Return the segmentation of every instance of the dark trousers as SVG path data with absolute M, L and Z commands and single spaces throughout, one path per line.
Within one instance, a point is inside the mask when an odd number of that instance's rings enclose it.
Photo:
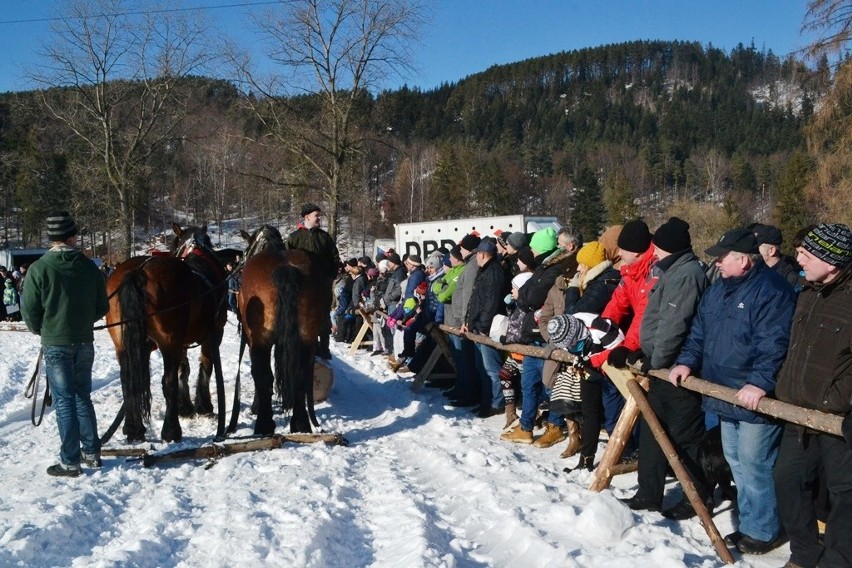
M 788 424 L 784 430 L 774 476 L 779 515 L 790 540 L 791 562 L 806 568 L 816 566 L 818 561 L 820 568 L 839 568 L 852 566 L 852 473 L 852 449 L 843 439 L 825 434 L 807 434 L 799 426 Z M 829 496 L 830 506 L 823 546 L 818 542 L 817 511 L 814 500 L 820 474 L 824 474 L 824 480 Z
M 676 387 L 667 381 L 652 378 L 648 396 L 649 402 L 676 450 L 681 460 L 693 478 L 697 490 L 703 498 L 706 494 L 706 484 L 697 464 L 698 450 L 705 430 L 704 413 L 701 407 L 701 395 L 683 388 Z M 662 504 L 668 462 L 663 452 L 653 435 L 647 423 L 643 418 L 640 428 L 638 492 L 651 502 Z
M 603 423 L 604 413 L 602 398 L 602 386 L 603 376 L 593 370 L 592 377 L 581 380 L 581 408 L 583 421 L 581 434 L 582 438 L 582 444 L 580 452 L 583 457 L 594 457 L 596 453 L 601 427 Z

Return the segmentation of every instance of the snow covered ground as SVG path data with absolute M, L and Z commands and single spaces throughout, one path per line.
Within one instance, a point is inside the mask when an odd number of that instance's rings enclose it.
M 722 566 L 698 520 L 676 523 L 654 513 L 635 514 L 617 500 L 635 491 L 635 473 L 616 478 L 613 489 L 599 494 L 589 492 L 590 472 L 562 473 L 563 468 L 577 459 L 560 460 L 561 445 L 546 450 L 499 441 L 503 418 L 477 419 L 467 409 L 448 408 L 436 388 L 412 393 L 410 380 L 391 373 L 380 359 L 363 352 L 348 356 L 346 345 L 333 345 L 335 384 L 329 400 L 317 408 L 323 430 L 342 433 L 351 446 L 289 445 L 276 450 L 223 457 L 208 468 L 204 462 L 181 462 L 145 470 L 138 461 L 105 457 L 103 469 L 72 479 L 51 478 L 44 469 L 57 460 L 58 438 L 53 412 L 49 408 L 41 428 L 30 425 L 30 402 L 22 394 L 38 352 L 37 338 L 27 333 L 0 330 L 0 566 L 160 566 L 463 567 L 498 566 L 671 567 Z M 96 332 L 95 403 L 102 431 L 114 417 L 122 401 L 118 371 L 107 332 Z M 166 447 L 157 440 L 164 408 L 159 386 L 160 359 L 152 355 L 154 411 L 148 440 L 157 448 Z M 228 325 L 222 351 L 227 386 L 230 390 L 238 357 L 238 340 L 233 318 Z M 183 420 L 185 440 L 178 447 L 205 443 L 216 430 L 213 419 Z M 250 363 L 243 362 L 243 410 L 237 435 L 251 435 L 253 422 L 245 403 L 251 396 Z M 780 567 L 790 554 L 786 546 L 767 555 L 739 560 L 738 566 Z M 723 536 L 732 530 L 729 502 L 717 507 L 716 522 Z M 287 417 L 278 416 L 278 432 L 286 432 Z M 681 492 L 669 492 L 666 505 L 676 502 Z M 120 431 L 107 447 L 122 446 Z

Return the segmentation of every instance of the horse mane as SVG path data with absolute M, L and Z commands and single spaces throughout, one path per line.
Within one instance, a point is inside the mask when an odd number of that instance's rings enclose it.
M 276 252 L 280 252 L 287 249 L 279 230 L 267 224 L 263 224 L 252 236 L 250 242 L 246 250 L 244 260 L 248 259 L 264 250 L 270 250 Z

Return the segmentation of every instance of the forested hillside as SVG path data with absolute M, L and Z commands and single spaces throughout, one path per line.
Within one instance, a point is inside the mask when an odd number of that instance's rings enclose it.
M 720 229 L 755 218 L 794 225 L 819 214 L 803 200 L 813 164 L 806 151 L 805 126 L 832 86 L 826 62 L 812 70 L 799 61 L 741 45 L 729 53 L 698 43 L 642 41 L 571 51 L 495 67 L 428 92 L 407 88 L 358 98 L 352 125 L 358 143 L 346 149 L 345 191 L 337 214 L 356 238 L 391 234 L 393 222 L 519 212 L 556 214 L 591 237 L 605 224 L 642 214 L 652 223 L 676 212 L 693 221 L 698 238 L 711 238 Z M 269 130 L 275 108 L 282 104 L 320 123 L 325 117 L 322 97 L 277 100 L 239 91 L 227 80 L 191 76 L 177 83 L 162 100 L 172 120 L 155 122 L 143 152 L 131 147 L 136 115 L 117 104 L 111 120 L 120 126 L 114 144 L 125 152 L 137 152 L 126 173 L 136 241 L 169 228 L 173 221 L 212 222 L 235 217 L 292 220 L 301 200 L 322 198 L 323 182 L 299 159 L 284 151 Z M 40 221 L 47 210 L 67 206 L 92 230 L 91 243 L 100 255 L 116 255 L 112 240 L 120 237 L 118 197 L 110 190 L 104 161 L 49 110 L 81 104 L 70 89 L 0 94 L 0 206 L 2 210 L 2 241 L 32 245 L 42 240 Z M 132 91 L 142 85 L 115 84 L 111 88 Z

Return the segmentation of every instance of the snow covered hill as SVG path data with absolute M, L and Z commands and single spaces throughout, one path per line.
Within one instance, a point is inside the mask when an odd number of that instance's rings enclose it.
M 343 433 L 351 446 L 289 445 L 272 451 L 238 454 L 211 462 L 182 462 L 145 470 L 138 461 L 105 457 L 103 469 L 72 479 L 49 478 L 44 469 L 57 460 L 58 434 L 51 409 L 39 429 L 29 424 L 29 402 L 22 394 L 38 352 L 37 338 L 25 332 L 0 331 L 0 507 L 0 566 L 207 567 L 215 566 L 406 567 L 556 566 L 611 567 L 705 567 L 722 566 L 697 519 L 677 524 L 653 513 L 637 515 L 616 500 L 635 491 L 635 474 L 616 478 L 613 490 L 597 494 L 588 491 L 590 472 L 563 473 L 562 468 L 576 460 L 560 460 L 561 446 L 545 450 L 498 441 L 503 418 L 477 419 L 468 410 L 448 408 L 435 388 L 416 394 L 410 390 L 411 379 L 392 374 L 379 359 L 362 352 L 347 356 L 347 346 L 333 344 L 335 385 L 328 401 L 317 407 L 323 430 Z M 107 333 L 96 332 L 95 401 L 102 431 L 111 422 L 122 402 L 118 370 Z M 185 440 L 174 448 L 208 442 L 215 430 L 214 419 L 183 420 Z M 223 346 L 223 364 L 229 390 L 235 375 L 239 344 L 233 319 L 229 322 Z M 159 386 L 160 359 L 152 355 L 155 401 L 149 440 L 157 448 L 165 447 L 157 438 L 164 408 Z M 243 410 L 237 435 L 252 434 L 250 363 L 243 362 Z M 786 546 L 767 556 L 742 559 L 738 566 L 782 566 L 789 554 Z M 730 503 L 725 502 L 715 518 L 722 535 L 731 531 Z M 287 417 L 278 416 L 278 432 L 286 432 Z M 677 501 L 680 492 L 667 496 L 667 504 Z M 108 447 L 122 446 L 119 434 Z

